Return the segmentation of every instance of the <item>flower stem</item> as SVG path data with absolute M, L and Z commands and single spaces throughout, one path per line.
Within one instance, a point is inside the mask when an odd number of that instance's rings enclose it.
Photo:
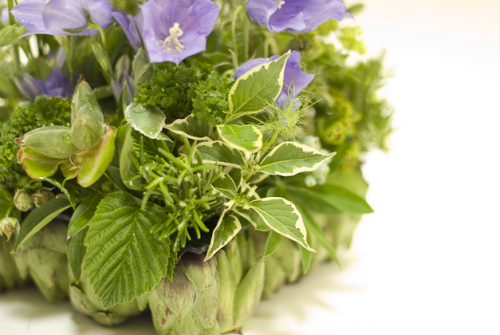
M 13 52 L 14 68 L 15 77 L 19 75 L 20 67 L 20 61 L 19 46 L 15 44 L 12 48 Z M 11 12 L 14 6 L 14 0 L 8 0 L 9 23 L 9 25 L 15 25 L 15 19 Z

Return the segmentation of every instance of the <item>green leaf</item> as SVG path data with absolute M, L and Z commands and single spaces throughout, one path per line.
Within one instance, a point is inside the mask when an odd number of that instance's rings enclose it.
M 286 189 L 288 193 L 293 195 L 294 199 L 303 204 L 310 211 L 315 213 L 322 214 L 333 215 L 342 213 L 343 212 L 336 207 L 324 197 L 324 195 L 316 192 L 311 188 L 302 188 L 286 185 Z
M 229 146 L 233 148 L 244 152 L 248 154 L 254 153 L 258 151 L 262 148 L 263 142 L 263 135 L 261 131 L 256 127 L 252 125 L 234 125 L 230 124 L 230 125 L 217 126 L 218 131 L 221 139 Z
M 159 136 L 165 124 L 165 115 L 160 109 L 156 107 L 147 106 L 146 105 L 135 102 L 130 104 L 125 111 L 125 117 L 130 119 L 132 127 L 147 137 L 155 139 Z
M 308 250 L 315 252 L 308 244 L 306 240 L 307 232 L 302 217 L 294 204 L 287 200 L 282 198 L 265 198 L 253 201 L 249 204 L 259 215 L 267 226 L 276 232 L 298 243 Z
M 284 142 L 276 147 L 261 161 L 259 171 L 273 175 L 288 176 L 292 176 L 302 172 L 315 171 L 325 160 L 329 159 L 335 155 L 335 153 L 329 154 L 324 154 L 315 149 L 300 143 L 292 142 Z
M 115 193 L 109 195 L 100 203 L 94 216 L 90 223 L 85 244 L 88 250 L 84 263 L 84 269 L 88 275 L 91 284 L 105 309 L 109 308 L 126 301 L 131 301 L 145 293 L 150 291 L 167 275 L 170 263 L 176 261 L 171 259 L 170 244 L 170 239 L 159 239 L 157 234 L 151 234 L 150 231 L 154 224 L 163 219 L 160 209 L 155 205 L 148 205 L 145 209 L 141 209 L 136 199 L 128 193 Z
M 138 85 L 147 81 L 152 77 L 153 73 L 153 69 L 148 59 L 146 52 L 144 48 L 140 48 L 135 57 L 133 62 L 134 80 L 136 88 Z
M 87 229 L 84 229 L 76 234 L 69 242 L 67 248 L 67 255 L 70 266 L 72 272 L 76 282 L 78 283 L 81 277 L 82 271 L 82 266 L 85 255 L 87 250 L 84 244 L 85 239 L 87 234 Z
M 277 99 L 283 87 L 284 74 L 286 62 L 290 55 L 290 51 L 278 59 L 258 66 L 247 72 L 236 81 L 229 94 L 229 114 L 233 119 L 237 116 L 241 116 L 247 114 L 256 113 L 262 111 Z
M 227 174 L 222 173 L 221 176 L 212 183 L 212 186 L 220 192 L 226 197 L 231 200 L 236 198 L 237 194 L 237 188 L 232 178 Z
M 0 220 L 9 216 L 12 211 L 15 207 L 12 196 L 7 190 L 1 189 L 0 190 Z
M 325 236 L 323 231 L 317 224 L 306 209 L 301 205 L 297 203 L 297 207 L 300 212 L 301 213 L 308 231 L 311 233 L 329 254 L 336 263 L 340 266 L 340 263 L 336 255 L 336 251 L 332 243 Z M 293 196 L 292 199 L 293 201 Z
M 79 204 L 72 216 L 69 224 L 67 236 L 71 238 L 75 237 L 77 234 L 85 228 L 93 217 L 99 203 L 105 196 L 101 194 L 96 194 L 89 197 Z
M 200 123 L 196 117 L 196 116 L 191 114 L 184 119 L 179 119 L 168 125 L 163 126 L 167 129 L 176 134 L 182 135 L 188 138 L 193 140 L 204 141 L 213 141 L 209 136 L 211 127 L 206 123 Z
M 232 215 L 228 215 L 227 212 L 224 212 L 221 217 L 215 229 L 214 229 L 209 247 L 205 260 L 206 261 L 213 257 L 216 253 L 231 241 L 241 230 L 242 226 L 237 217 Z
M 21 36 L 28 31 L 25 27 L 11 26 L 7 26 L 0 30 L 0 48 L 6 46 L 8 46 L 18 44 L 23 42 L 27 40 L 23 38 L 21 40 Z
M 108 83 L 111 83 L 111 80 L 113 76 L 113 71 L 111 63 L 109 56 L 107 52 L 101 43 L 94 41 L 92 44 L 92 48 L 95 56 L 103 71 L 103 73 Z
M 278 248 L 281 243 L 282 235 L 278 234 L 271 230 L 265 246 L 265 249 L 264 256 L 268 256 L 275 252 Z
M 40 207 L 32 211 L 24 221 L 21 226 L 21 228 L 15 244 L 14 251 L 18 251 L 19 247 L 25 242 L 38 232 L 60 214 L 72 206 L 70 203 L 65 197 L 57 197 L 52 199 Z
M 359 214 L 364 214 L 373 213 L 373 210 L 367 202 L 363 198 L 348 190 L 340 186 L 332 184 L 326 183 L 328 184 L 319 185 L 312 188 L 311 191 L 317 194 L 321 197 L 327 202 L 336 208 L 338 208 L 341 212 L 345 212 Z
M 144 188 L 140 186 L 144 183 L 144 178 L 131 180 L 139 173 L 131 158 L 134 154 L 134 147 L 133 143 L 132 134 L 133 130 L 131 126 L 127 125 L 120 129 L 118 137 L 120 138 L 120 144 L 121 148 L 119 166 L 121 178 L 126 187 L 130 189 L 138 191 L 142 191 Z
M 242 154 L 238 151 L 231 148 L 224 143 L 219 141 L 212 142 L 208 142 L 197 144 L 197 149 L 201 155 L 204 163 L 215 164 L 219 165 L 228 166 L 240 169 L 244 169 L 246 165 Z

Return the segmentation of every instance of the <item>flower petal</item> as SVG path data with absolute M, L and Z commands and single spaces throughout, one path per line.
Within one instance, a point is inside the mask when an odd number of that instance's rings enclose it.
M 29 31 L 22 36 L 26 36 L 38 33 L 45 33 L 46 29 L 42 17 L 42 13 L 45 6 L 45 0 L 25 0 L 13 8 L 11 12 L 15 18 L 25 26 Z

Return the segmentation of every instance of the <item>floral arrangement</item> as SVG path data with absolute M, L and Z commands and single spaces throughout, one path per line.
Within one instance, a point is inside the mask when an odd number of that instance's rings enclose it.
M 287 282 L 293 282 L 324 260 L 335 260 L 338 246 L 349 246 L 356 226 L 362 214 L 373 212 L 365 200 L 367 185 L 360 172 L 364 153 L 375 148 L 386 150 L 391 129 L 391 106 L 376 95 L 385 78 L 381 57 L 355 62 L 351 58 L 366 51 L 358 27 L 338 22 L 351 19 L 362 6 L 346 7 L 341 0 L 162 0 L 110 2 L 106 0 L 26 0 L 17 4 L 9 0 L 0 23 L 0 291 L 19 287 L 32 280 L 48 300 L 69 298 L 75 308 L 105 325 L 116 325 L 149 308 L 158 334 L 217 334 L 241 330 L 261 299 L 269 297 Z

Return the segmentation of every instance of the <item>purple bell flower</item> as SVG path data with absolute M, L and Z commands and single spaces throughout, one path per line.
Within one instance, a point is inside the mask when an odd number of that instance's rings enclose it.
M 206 50 L 206 37 L 210 34 L 214 27 L 220 11 L 219 6 L 209 0 L 150 0 L 142 5 L 140 13 L 130 21 L 126 16 L 115 12 L 114 17 L 123 28 L 132 45 L 135 49 L 140 45 L 139 36 L 135 36 L 136 32 L 135 23 L 138 28 L 145 44 L 147 52 L 151 62 L 162 62 L 167 61 L 179 64 L 183 59 Z
M 346 11 L 346 7 L 342 0 L 248 0 L 246 8 L 249 15 L 262 26 L 267 25 L 270 32 L 279 32 L 286 29 L 294 33 L 304 33 L 313 31 L 325 22 L 333 19 L 340 21 L 347 17 L 353 17 Z
M 285 103 L 290 99 L 295 99 L 300 92 L 313 80 L 314 76 L 313 74 L 308 74 L 302 71 L 300 65 L 301 56 L 299 52 L 295 51 L 292 51 L 286 63 L 284 75 L 284 83 L 282 91 L 277 100 L 279 105 Z M 276 55 L 269 58 L 259 58 L 248 61 L 239 67 L 235 74 L 235 78 L 237 79 L 250 70 L 259 65 L 278 59 L 280 56 Z
M 22 36 L 37 34 L 44 34 L 60 36 L 65 35 L 75 35 L 88 36 L 98 34 L 98 29 L 86 29 L 78 33 L 71 33 L 63 30 L 74 30 L 87 26 L 87 19 L 84 9 L 90 14 L 90 18 L 105 30 L 112 22 L 111 14 L 114 9 L 108 0 L 51 0 L 47 2 L 44 0 L 25 0 L 13 8 L 11 12 L 29 31 Z
M 49 75 L 45 81 L 37 79 L 26 73 L 22 74 L 22 79 L 15 79 L 17 85 L 20 90 L 28 99 L 33 101 L 38 95 L 45 95 L 53 97 L 57 96 L 60 97 L 67 97 L 73 93 L 74 89 L 71 85 L 70 80 L 62 72 L 60 68 L 55 68 Z
M 0 21 L 1 21 L 6 25 L 10 24 L 9 23 L 9 14 L 7 6 L 0 11 Z

